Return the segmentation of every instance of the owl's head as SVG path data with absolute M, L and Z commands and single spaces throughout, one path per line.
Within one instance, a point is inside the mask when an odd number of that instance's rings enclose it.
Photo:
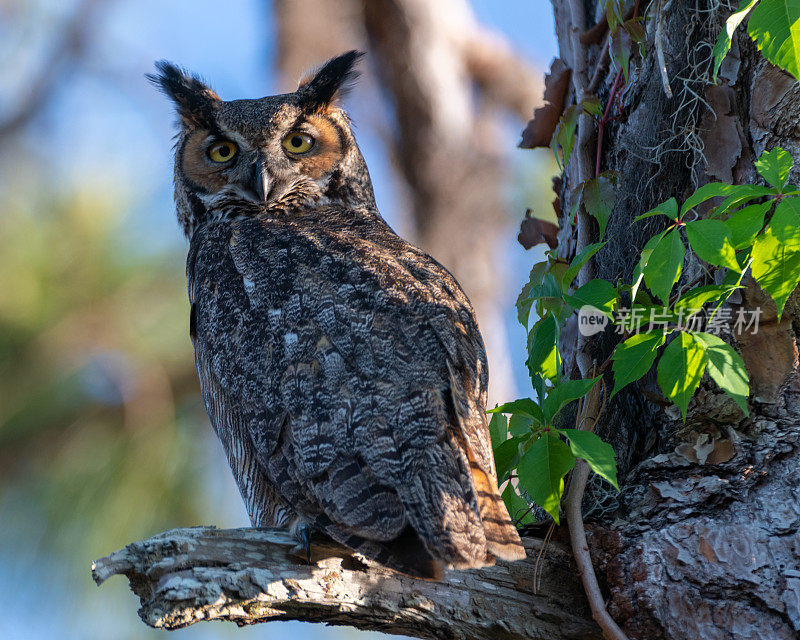
M 313 203 L 374 206 L 374 198 L 366 165 L 355 141 L 348 118 L 338 105 L 338 100 L 355 77 L 354 66 L 363 53 L 350 51 L 325 63 L 318 71 L 305 77 L 296 92 L 256 99 L 224 101 L 197 77 L 165 61 L 156 63 L 158 73 L 147 77 L 174 101 L 180 121 L 175 154 L 175 198 L 179 219 L 188 237 L 205 220 L 270 212 L 290 214 L 293 208 Z

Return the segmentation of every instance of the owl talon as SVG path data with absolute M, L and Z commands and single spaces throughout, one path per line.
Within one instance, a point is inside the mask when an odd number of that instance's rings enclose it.
M 307 524 L 298 529 L 297 534 L 299 538 L 305 553 L 308 564 L 311 564 L 311 556 L 310 533 L 310 528 Z

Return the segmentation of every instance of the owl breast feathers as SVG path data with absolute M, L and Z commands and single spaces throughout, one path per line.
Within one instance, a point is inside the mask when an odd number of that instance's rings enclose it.
M 327 63 L 294 93 L 251 101 L 223 102 L 200 81 L 163 62 L 155 80 L 176 102 L 182 125 L 176 149 L 176 199 L 179 217 L 191 240 L 187 268 L 191 306 L 191 330 L 204 401 L 255 526 L 310 527 L 388 567 L 422 578 L 439 579 L 445 566 L 465 568 L 524 558 L 525 552 L 498 492 L 484 408 L 488 375 L 484 347 L 470 303 L 452 275 L 428 255 L 399 238 L 377 213 L 365 164 L 336 98 L 359 55 L 353 51 Z

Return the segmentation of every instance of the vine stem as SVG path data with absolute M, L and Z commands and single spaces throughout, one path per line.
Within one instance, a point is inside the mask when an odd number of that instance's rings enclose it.
M 604 128 L 609 119 L 610 111 L 619 90 L 621 88 L 620 83 L 622 76 L 622 69 L 620 68 L 617 73 L 603 114 L 598 124 L 598 131 L 596 155 L 595 173 L 595 177 L 600 176 L 600 170 L 603 140 Z M 605 46 L 590 86 L 590 91 L 595 91 L 599 82 L 599 73 L 601 66 L 608 58 L 611 38 L 611 34 L 609 33 Z M 639 4 L 640 0 L 636 0 L 631 17 L 636 18 L 638 14 Z
M 595 172 L 595 177 L 600 176 L 600 170 L 604 129 L 605 125 L 609 119 L 610 110 L 620 88 L 620 81 L 622 77 L 622 68 L 617 73 L 603 114 L 598 124 L 597 142 Z
M 629 640 L 607 611 L 590 556 L 581 509 L 583 496 L 590 471 L 589 465 L 583 460 L 578 459 L 571 476 L 569 489 L 565 502 L 565 510 L 569 526 L 570 542 L 583 586 L 588 599 L 593 618 L 600 627 L 606 640 Z M 595 385 L 590 391 L 579 414 L 577 428 L 592 432 L 605 404 L 600 405 L 600 395 L 604 385 Z

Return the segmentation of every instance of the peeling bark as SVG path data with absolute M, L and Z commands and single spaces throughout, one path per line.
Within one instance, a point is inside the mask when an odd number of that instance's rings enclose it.
M 346 549 L 329 542 L 313 541 L 311 563 L 296 555 L 296 540 L 284 531 L 272 529 L 243 529 L 227 530 L 199 527 L 172 530 L 131 545 L 93 563 L 92 576 L 99 585 L 115 574 L 128 576 L 132 591 L 141 599 L 140 618 L 152 627 L 171 630 L 206 620 L 229 620 L 241 626 L 273 620 L 299 620 L 349 626 L 423 638 L 485 640 L 599 640 L 600 635 L 589 614 L 569 551 L 552 541 L 540 560 L 537 594 L 533 591 L 534 573 L 541 540 L 524 537 L 528 560 L 478 570 L 450 571 L 441 583 L 418 580 L 369 564 Z

